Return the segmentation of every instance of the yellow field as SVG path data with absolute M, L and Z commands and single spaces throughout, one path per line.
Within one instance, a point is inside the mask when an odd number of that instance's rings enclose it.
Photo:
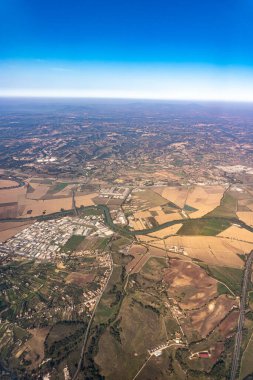
M 231 238 L 229 239 L 235 240 L 239 240 L 253 243 L 253 233 L 249 231 L 239 227 L 235 226 L 232 226 L 227 229 L 216 236 Z
M 161 177 L 163 180 L 164 178 L 174 180 L 178 180 L 178 176 L 175 173 L 167 171 L 168 170 L 160 170 L 162 171 L 158 171 L 154 172 L 153 176 L 156 178 L 157 177 Z
M 164 249 L 164 242 L 167 249 L 168 250 L 175 246 L 180 247 L 184 247 L 185 254 L 191 258 L 200 260 L 209 264 L 221 266 L 233 267 L 238 268 L 242 268 L 244 264 L 237 254 L 249 253 L 253 248 L 253 243 L 242 242 L 225 238 L 209 236 L 172 236 L 164 240 L 155 240 L 150 243 L 153 246 Z
M 136 230 L 141 230 L 146 228 L 142 221 L 143 220 L 130 220 L 129 222 L 129 226 L 133 228 L 136 232 Z
M 27 193 L 27 198 L 37 200 L 41 199 L 48 191 L 50 187 L 50 186 L 47 185 L 34 183 L 32 186 L 34 189 L 34 191 L 30 193 Z
M 163 224 L 170 221 L 183 219 L 182 215 L 178 212 L 173 212 L 169 214 L 166 214 L 162 209 L 162 207 L 158 206 L 157 206 L 144 211 L 139 211 L 134 213 L 134 220 L 130 219 L 129 218 L 129 223 L 131 227 L 135 230 L 145 229 L 148 228 L 152 227 L 152 225 L 148 219 L 149 218 L 153 217 L 159 225 Z M 151 212 L 155 212 L 157 216 L 153 216 Z
M 3 187 L 8 187 L 17 186 L 18 184 L 18 183 L 12 180 L 0 180 L 0 188 Z
M 3 223 L 0 223 L 0 241 L 2 242 L 12 237 L 27 227 L 27 226 L 31 224 L 27 222 L 7 222 Z
M 154 187 L 153 190 L 154 191 L 161 195 L 164 198 L 182 208 L 184 207 L 185 201 L 187 197 L 188 192 L 188 188 L 186 187 Z
M 35 200 L 24 198 L 20 202 L 20 209 L 21 211 L 20 216 L 24 217 L 27 216 L 37 216 L 43 214 L 43 213 L 48 214 L 60 211 L 62 208 L 67 210 L 72 208 L 72 197 L 66 198 L 55 199 L 45 200 Z M 80 205 L 87 206 L 94 205 L 93 198 L 97 196 L 97 193 L 92 193 L 87 195 L 75 197 L 76 205 L 78 207 L 82 206 Z M 32 214 L 27 214 L 28 210 L 32 210 Z
M 252 203 L 248 203 L 247 206 L 249 209 L 253 211 L 253 203 L 251 202 Z
M 237 212 L 237 214 L 238 218 L 247 224 L 251 226 L 253 226 L 253 212 Z
M 148 211 L 139 211 L 135 213 L 134 214 L 135 219 L 146 218 L 150 217 L 152 216 L 150 212 Z
M 159 231 L 157 231 L 148 235 L 151 237 L 160 238 L 162 238 L 162 239 L 169 235 L 173 235 L 177 233 L 177 231 L 181 228 L 182 224 L 178 224 L 173 226 L 167 227 Z
M 26 194 L 26 187 L 18 187 L 20 188 L 10 189 L 4 189 L 0 190 L 0 203 L 18 202 L 20 198 Z
M 193 188 L 189 189 L 188 195 L 186 200 L 186 204 L 198 210 L 190 214 L 191 218 L 196 218 L 201 217 L 211 211 L 215 208 L 220 205 L 220 202 L 224 192 L 225 188 L 221 186 L 196 186 Z
M 221 199 L 225 190 L 226 189 L 222 186 L 215 185 L 209 186 L 208 185 L 204 186 L 197 185 L 190 187 L 154 187 L 153 190 L 169 201 L 182 208 L 186 205 L 190 206 L 198 210 L 190 214 L 192 218 L 201 217 L 211 211 L 220 204 Z
M 137 238 L 139 241 L 147 243 L 145 242 L 152 242 L 157 240 L 157 238 L 155 237 L 150 236 L 152 235 L 138 235 Z
M 168 214 L 164 213 L 161 209 L 161 211 L 157 211 L 158 215 L 154 217 L 156 218 L 155 219 L 159 225 L 170 221 L 178 220 L 183 219 L 183 218 L 179 212 L 171 213 L 172 214 Z

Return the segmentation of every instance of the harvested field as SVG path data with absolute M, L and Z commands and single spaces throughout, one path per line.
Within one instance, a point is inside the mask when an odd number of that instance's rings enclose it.
M 19 202 L 19 200 L 25 196 L 26 192 L 26 187 L 18 187 L 20 188 L 10 189 L 4 189 L 0 190 L 0 203 L 6 203 L 15 202 Z
M 161 209 L 161 211 L 157 211 L 157 216 L 155 216 L 155 219 L 159 225 L 170 221 L 178 220 L 183 219 L 182 215 L 178 212 L 174 212 L 169 214 L 164 213 Z
M 151 211 L 139 211 L 135 213 L 134 212 L 134 217 L 137 219 L 147 218 L 152 216 L 153 215 L 149 212 Z
M 198 210 L 190 214 L 191 218 L 198 218 L 208 213 L 218 206 L 219 206 L 224 192 L 225 188 L 221 186 L 196 186 L 189 189 L 188 195 L 185 203 L 189 206 L 196 209 Z
M 20 207 L 22 211 L 22 217 L 29 216 L 36 216 L 44 214 L 48 214 L 58 212 L 62 209 L 67 210 L 72 209 L 72 197 L 67 198 L 56 199 L 44 200 L 35 200 L 23 198 L 20 202 Z M 93 193 L 88 195 L 80 196 L 75 197 L 76 205 L 78 208 L 82 205 L 87 206 L 94 205 L 94 202 L 91 200 L 98 194 Z M 31 212 L 28 214 L 26 213 Z
M 173 226 L 172 226 L 164 228 L 164 229 L 157 231 L 148 235 L 151 237 L 160 238 L 165 238 L 170 235 L 175 235 L 179 230 L 182 226 L 182 224 L 178 224 Z
M 184 247 L 186 254 L 190 257 L 207 263 L 212 265 L 223 266 L 238 268 L 242 268 L 244 264 L 242 260 L 239 258 L 238 254 L 244 254 L 250 252 L 253 247 L 251 243 L 244 242 L 233 240 L 226 238 L 208 236 L 172 236 L 164 240 L 167 250 L 175 246 L 180 247 Z M 152 241 L 152 245 L 162 249 L 163 241 L 157 240 Z
M 227 229 L 219 234 L 218 236 L 222 237 L 226 237 L 231 239 L 234 240 L 239 240 L 247 242 L 253 243 L 253 233 L 249 231 L 239 227 L 235 226 L 232 226 Z
M 230 192 L 225 192 L 220 202 L 220 205 L 215 208 L 205 216 L 214 217 L 218 217 L 235 218 L 237 217 L 236 213 L 237 209 L 237 199 L 232 196 Z
M 10 180 L 0 179 L 0 188 L 7 187 L 5 188 L 9 187 L 18 186 L 18 183 L 16 181 Z
M 177 206 L 182 209 L 184 207 L 188 192 L 188 188 L 186 187 L 154 187 L 153 190 L 164 198 L 173 203 Z
M 10 238 L 14 236 L 21 231 L 31 224 L 30 222 L 7 222 L 1 223 L 0 221 L 0 240 L 1 242 L 5 241 Z
M 165 251 L 158 248 L 148 246 L 148 251 L 144 254 L 142 254 L 136 255 L 134 259 L 128 264 L 127 269 L 129 271 L 131 271 L 131 273 L 138 273 L 148 261 L 150 258 L 155 257 L 160 258 L 164 258 L 166 257 L 166 253 Z
M 140 230 L 145 229 L 147 228 L 143 221 L 141 220 L 134 220 L 130 219 L 129 222 L 129 226 L 135 230 Z
M 182 209 L 185 207 L 185 211 L 190 213 L 191 218 L 196 218 L 201 217 L 211 211 L 219 205 L 223 195 L 225 189 L 224 187 L 215 185 L 216 186 L 204 186 L 182 187 L 157 187 L 152 189 L 172 203 Z
M 141 245 L 135 244 L 133 245 L 132 245 L 128 252 L 128 254 L 133 256 L 137 255 L 144 254 L 147 252 L 147 248 Z
M 16 202 L 12 202 L 8 203 L 0 203 L 0 218 L 14 218 L 17 216 L 18 208 L 18 203 Z
M 247 224 L 247 225 L 252 226 L 253 226 L 253 212 L 249 212 L 251 211 L 247 212 L 237 212 L 237 214 L 238 218 Z
M 33 190 L 32 192 L 28 192 L 27 194 L 27 198 L 30 199 L 38 200 L 44 197 L 47 193 L 50 188 L 49 186 L 44 184 L 40 184 L 34 183 L 32 186 Z
M 143 246 L 135 244 L 130 248 L 128 254 L 134 257 L 133 258 L 127 265 L 126 268 L 127 273 L 131 273 L 129 272 L 135 273 L 135 268 L 143 256 L 144 255 L 147 253 L 147 248 Z

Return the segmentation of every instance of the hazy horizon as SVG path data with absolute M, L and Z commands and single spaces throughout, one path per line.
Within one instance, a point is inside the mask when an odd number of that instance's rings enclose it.
M 70 6 L 69 2 L 56 0 L 53 3 L 47 0 L 39 4 L 22 1 L 13 0 L 0 3 L 0 96 L 47 97 L 75 97 L 153 99 L 164 100 L 253 101 L 253 53 L 251 48 L 253 36 L 252 22 L 253 16 L 253 5 L 248 1 L 225 2 L 196 0 L 190 2 L 183 0 L 173 3 L 163 0 L 156 2 L 131 1 L 121 4 L 114 0 L 105 3 L 101 0 L 89 1 L 77 1 Z

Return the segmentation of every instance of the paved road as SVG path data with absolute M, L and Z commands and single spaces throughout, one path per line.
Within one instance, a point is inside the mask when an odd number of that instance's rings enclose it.
M 250 279 L 251 270 L 253 261 L 253 250 L 252 250 L 249 255 L 246 263 L 245 268 L 242 287 L 240 303 L 240 312 L 238 322 L 238 326 L 236 335 L 235 339 L 235 343 L 232 361 L 232 365 L 231 369 L 230 380 L 234 380 L 236 379 L 240 364 L 240 358 L 242 338 L 243 327 L 245 318 L 245 309 L 247 301 L 247 295 L 248 283 Z

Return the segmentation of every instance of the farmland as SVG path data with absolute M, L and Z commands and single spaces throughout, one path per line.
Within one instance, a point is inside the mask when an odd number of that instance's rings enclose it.
M 17 114 L 10 108 L 1 107 L 0 232 L 1 275 L 0 296 L 0 378 L 2 365 L 16 378 L 55 380 L 68 379 L 177 380 L 224 380 L 229 378 L 236 330 L 238 323 L 242 280 L 247 257 L 253 246 L 253 173 L 250 161 L 252 154 L 252 110 L 221 107 L 214 105 L 151 103 L 140 101 L 115 104 L 83 100 L 80 106 L 73 101 L 73 105 L 57 104 L 57 117 L 45 104 L 42 108 L 34 101 L 32 113 L 22 106 Z M 241 353 L 240 380 L 253 372 L 251 361 L 253 322 L 253 287 L 249 280 Z

